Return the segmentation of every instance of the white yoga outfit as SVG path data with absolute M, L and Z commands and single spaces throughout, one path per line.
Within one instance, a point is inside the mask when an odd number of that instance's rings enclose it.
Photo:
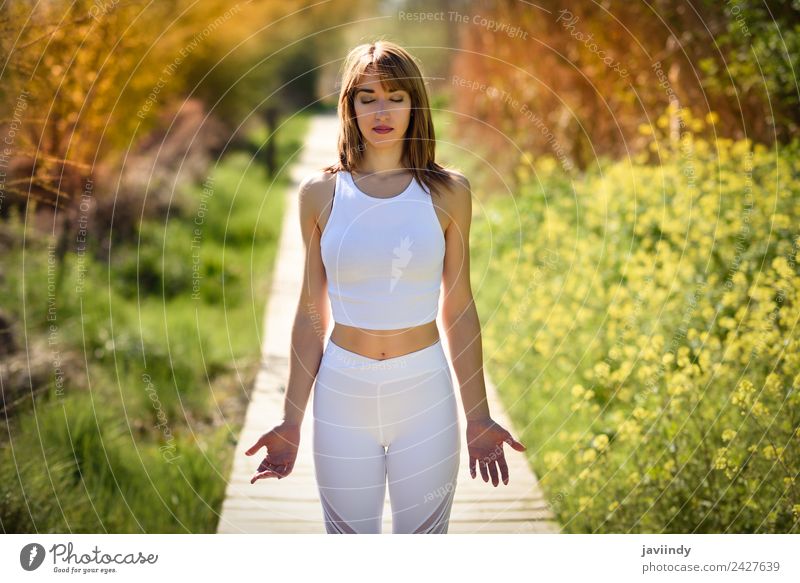
M 331 212 L 320 241 L 322 258 L 326 272 L 332 315 L 335 322 L 366 329 L 389 330 L 423 325 L 437 317 L 445 249 L 445 240 L 431 197 L 414 177 L 403 192 L 391 198 L 378 198 L 365 194 L 356 186 L 350 173 L 344 171 L 337 173 Z
M 460 433 L 452 375 L 441 342 L 397 357 L 379 360 L 349 351 L 328 339 L 316 378 L 313 396 L 313 450 L 316 476 L 327 533 L 380 533 L 387 485 L 392 508 L 392 533 L 447 533 L 460 459 Z M 437 316 L 444 252 L 444 236 L 429 194 L 415 178 L 403 192 L 391 198 L 375 198 L 359 190 L 348 172 L 338 172 L 332 209 L 321 239 L 322 255 L 334 321 L 367 329 L 397 329 L 426 324 Z

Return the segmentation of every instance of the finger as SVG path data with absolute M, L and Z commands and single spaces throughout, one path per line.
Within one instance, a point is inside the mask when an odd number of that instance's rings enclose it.
M 273 462 L 269 457 L 264 458 L 256 471 L 273 470 L 273 472 L 276 465 Z
M 517 441 L 509 434 L 504 440 L 506 442 L 514 449 L 518 451 L 526 451 L 526 447 L 521 443 Z
M 473 479 L 476 477 L 476 458 L 472 457 L 470 457 L 469 464 L 470 474 Z
M 501 476 L 504 484 L 507 485 L 509 480 L 509 476 L 508 467 L 504 456 L 501 456 L 498 460 L 498 465 L 500 469 Z
M 497 488 L 498 482 L 498 473 L 496 465 L 496 462 L 493 460 L 488 463 L 489 472 L 491 476 L 493 486 Z
M 276 473 L 270 470 L 265 470 L 254 475 L 251 479 L 251 484 L 255 483 L 258 479 L 273 477 L 277 477 Z
M 479 464 L 481 475 L 484 481 L 488 482 L 489 479 L 487 467 L 487 463 L 485 461 L 481 460 Z
M 272 461 L 271 462 L 268 457 L 263 465 L 263 467 L 259 467 L 259 471 L 266 470 L 272 471 L 277 474 L 279 479 L 289 474 L 295 462 L 285 463 L 280 463 Z
M 245 454 L 249 456 L 254 454 L 255 453 L 261 448 L 263 444 L 262 439 L 263 441 L 263 437 L 258 439 L 256 443 L 247 450 L 246 450 Z

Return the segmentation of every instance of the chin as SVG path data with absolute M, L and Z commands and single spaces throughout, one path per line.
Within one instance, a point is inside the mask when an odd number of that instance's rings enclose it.
M 380 141 L 371 142 L 372 146 L 380 148 L 383 147 L 393 147 L 403 140 L 396 138 L 392 138 Z
M 378 141 L 379 142 L 369 141 L 367 142 L 370 147 L 376 149 L 388 149 L 395 148 L 403 140 L 395 139 L 390 139 L 392 140 Z

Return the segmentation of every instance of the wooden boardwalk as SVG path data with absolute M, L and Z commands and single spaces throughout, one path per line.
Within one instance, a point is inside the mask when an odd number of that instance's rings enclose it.
M 301 430 L 301 440 L 296 465 L 291 475 L 283 480 L 263 479 L 252 485 L 248 482 L 266 453 L 264 448 L 250 458 L 244 453 L 259 437 L 282 419 L 284 392 L 288 371 L 291 331 L 302 280 L 303 252 L 297 205 L 298 186 L 303 177 L 336 159 L 335 142 L 339 123 L 334 115 L 318 115 L 312 119 L 301 160 L 292 170 L 293 185 L 289 189 L 274 278 L 265 318 L 262 365 L 255 383 L 242 432 L 235 451 L 235 457 L 218 527 L 218 533 L 325 533 L 322 510 L 316 483 L 312 456 L 313 392 L 309 400 Z M 462 458 L 448 533 L 558 533 L 560 529 L 554 519 L 523 453 L 504 446 L 509 469 L 509 485 L 492 486 L 491 482 L 484 482 L 479 473 L 474 480 L 469 475 L 468 454 L 464 433 L 466 426 L 459 390 L 455 387 L 461 426 Z M 492 417 L 518 437 L 498 400 L 495 387 L 487 377 L 487 394 Z M 383 518 L 383 534 L 391 534 L 391 511 L 387 490 Z M 449 359 L 446 334 L 441 333 L 442 342 Z

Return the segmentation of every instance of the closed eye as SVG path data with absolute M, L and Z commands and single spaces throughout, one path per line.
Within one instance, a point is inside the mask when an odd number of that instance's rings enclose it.
M 401 96 L 399 99 L 391 99 L 391 101 L 396 102 L 401 102 L 404 100 Z M 372 100 L 366 101 L 362 100 L 361 103 L 364 104 L 368 104 L 373 102 L 375 101 L 374 99 Z

